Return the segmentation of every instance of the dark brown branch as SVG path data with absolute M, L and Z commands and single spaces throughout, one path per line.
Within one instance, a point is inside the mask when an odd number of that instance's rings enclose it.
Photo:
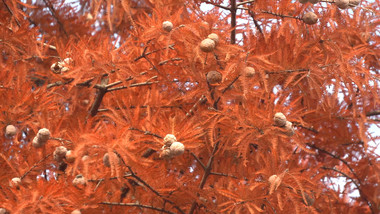
M 50 154 L 47 155 L 36 163 L 27 171 L 20 177 L 21 180 L 27 176 L 32 170 L 38 166 L 38 165 L 52 155 Z
M 5 0 L 3 0 L 3 2 L 6 7 L 8 11 L 14 18 L 18 26 L 21 27 L 21 25 L 17 18 L 17 17 L 14 16 L 13 12 L 6 3 Z
M 238 177 L 236 177 L 236 176 L 223 173 L 213 172 L 209 173 L 212 175 L 216 175 L 221 176 L 230 177 L 236 179 L 238 179 Z
M 283 18 L 290 18 L 302 20 L 301 18 L 297 17 L 290 16 L 281 14 L 279 14 L 269 11 L 262 11 L 264 10 L 260 11 L 263 13 L 272 15 Z
M 211 175 L 211 171 L 213 162 L 215 157 L 215 155 L 219 147 L 220 141 L 217 141 L 217 142 L 214 147 L 211 155 L 205 168 L 204 169 L 205 173 L 204 173 L 200 183 L 199 185 L 199 189 L 203 189 L 208 177 Z M 190 209 L 189 214 L 193 214 L 197 205 L 196 201 L 194 201 Z
M 131 177 L 135 178 L 137 180 L 149 189 L 155 194 L 164 200 L 164 201 L 169 203 L 180 212 L 180 213 L 185 214 L 184 211 L 179 208 L 175 203 L 170 200 L 165 198 L 158 192 L 152 187 L 142 179 L 138 176 L 135 173 L 130 166 L 127 166 L 131 174 Z
M 362 185 L 362 183 L 360 179 L 353 169 L 348 163 L 348 162 L 344 160 L 338 156 L 331 153 L 327 151 L 309 143 L 307 143 L 308 146 L 324 153 L 334 158 L 335 159 L 339 160 L 347 166 L 348 168 L 358 181 L 359 184 L 355 183 L 360 194 L 363 199 L 367 204 L 373 213 L 375 213 L 371 203 L 369 201 L 365 195 L 362 191 L 359 185 Z M 352 181 L 354 181 L 353 178 Z
M 366 116 L 373 116 L 380 115 L 380 110 L 376 110 L 366 113 Z
M 231 8 L 217 4 L 206 0 L 203 0 L 202 2 L 213 5 L 220 8 L 227 10 L 231 10 Z
M 140 132 L 145 134 L 143 135 L 151 135 L 158 138 L 162 139 L 164 138 L 160 136 L 149 131 L 145 131 L 132 127 L 130 127 L 129 130 L 139 131 Z
M 299 123 L 294 121 L 289 121 L 292 122 L 295 126 L 300 127 L 307 130 L 311 131 L 317 134 L 320 133 L 312 127 L 308 127 L 304 126 Z
M 176 45 L 175 44 L 172 44 L 168 45 L 168 46 L 161 49 L 154 50 L 150 52 L 146 52 L 147 48 L 147 45 L 144 49 L 143 53 L 138 57 L 134 59 L 134 61 L 138 61 L 138 60 L 147 56 L 151 54 L 159 51 L 162 50 L 168 49 L 168 48 L 173 50 L 175 48 L 172 48 Z
M 114 206 L 130 206 L 144 208 L 159 211 L 165 213 L 172 214 L 176 214 L 176 213 L 160 208 L 155 207 L 153 206 L 145 205 L 137 203 L 126 203 L 110 202 L 100 202 L 99 204 Z
M 239 79 L 240 75 L 238 75 L 231 83 L 226 86 L 228 87 L 225 87 L 222 91 L 222 95 L 219 97 L 217 99 L 214 103 L 214 105 L 213 105 L 216 110 L 217 108 L 218 102 L 219 102 L 221 98 L 228 89 L 230 89 L 231 86 Z
M 159 65 L 163 65 L 166 64 L 171 61 L 180 61 L 184 59 L 181 58 L 173 58 L 159 62 Z
M 232 29 L 231 32 L 231 44 L 235 44 L 236 42 L 236 17 L 237 9 L 236 0 L 231 0 L 231 29 Z
M 192 152 L 190 154 L 194 157 L 204 170 L 206 169 L 206 167 L 200 159 Z
M 68 38 L 68 34 L 65 29 L 63 24 L 59 19 L 53 6 L 49 0 L 43 0 L 48 7 L 52 15 L 57 22 L 60 28 L 64 33 Z
M 259 31 L 264 38 L 264 35 L 261 27 L 255 18 L 255 15 L 253 11 L 249 10 L 249 13 L 253 21 L 255 26 Z
M 360 188 L 359 186 L 353 178 L 342 172 L 334 167 L 335 168 L 325 167 L 327 166 L 323 166 L 320 168 L 327 170 L 332 170 L 341 174 L 345 177 L 351 180 L 357 188 L 360 192 Z
M 274 71 L 265 71 L 266 74 L 272 74 L 287 73 L 300 72 L 304 72 L 304 71 L 306 72 L 311 70 L 303 68 L 301 69 L 288 70 Z

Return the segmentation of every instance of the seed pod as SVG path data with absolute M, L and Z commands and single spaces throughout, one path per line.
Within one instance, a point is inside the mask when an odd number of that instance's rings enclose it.
M 69 163 L 73 163 L 74 162 L 76 157 L 75 156 L 71 150 L 68 150 L 65 155 L 66 161 Z
M 60 62 L 55 62 L 57 63 L 53 63 L 50 68 L 53 72 L 57 74 L 61 73 L 61 70 L 63 66 L 62 66 Z
M 288 136 L 293 136 L 295 133 L 294 127 L 293 127 L 291 122 L 287 121 L 286 120 L 286 124 L 285 127 L 284 127 L 286 131 L 285 134 Z
M 341 9 L 347 9 L 349 6 L 349 0 L 336 0 L 335 2 L 336 6 L 340 8 Z
M 50 137 L 50 132 L 47 128 L 43 128 L 39 130 L 37 134 L 38 140 L 43 143 L 47 143 L 46 142 Z
M 165 147 L 161 147 L 163 148 L 161 149 L 159 157 L 162 158 L 166 159 L 170 159 L 172 156 L 170 148 L 163 146 Z
M 5 131 L 5 136 L 10 138 L 11 137 L 15 136 L 17 134 L 17 130 L 15 126 L 11 125 L 7 125 Z
M 81 214 L 81 211 L 78 209 L 77 209 L 73 211 L 72 210 L 71 214 Z
M 171 155 L 176 156 L 182 155 L 183 154 L 185 150 L 185 146 L 182 143 L 178 142 L 174 142 L 170 147 L 170 151 Z
M 300 3 L 304 4 L 308 2 L 308 0 L 299 0 Z
M 286 121 L 286 116 L 282 113 L 281 112 L 277 112 L 274 116 L 274 118 L 273 119 L 276 126 L 283 127 L 286 125 L 287 119 Z
M 311 12 L 307 12 L 302 18 L 303 22 L 306 24 L 312 25 L 317 23 L 318 19 L 317 15 L 315 13 Z
M 10 187 L 17 187 L 18 188 L 19 187 L 21 183 L 21 179 L 19 177 L 15 177 L 11 179 L 10 184 L 9 182 Z
M 349 6 L 354 7 L 359 5 L 361 1 L 362 0 L 349 0 Z
M 9 214 L 9 212 L 4 208 L 0 208 L 0 214 Z
M 67 149 L 63 146 L 59 146 L 58 148 L 57 146 L 53 154 L 54 160 L 56 160 L 58 162 L 62 162 L 67 152 Z
M 219 40 L 219 36 L 217 34 L 213 33 L 212 33 L 208 35 L 208 38 L 214 41 L 216 46 L 217 43 L 218 45 Z
M 44 145 L 38 141 L 38 137 L 37 136 L 35 137 L 34 138 L 32 142 L 32 146 L 36 148 L 40 148 Z
M 222 76 L 220 72 L 216 71 L 211 71 L 207 73 L 206 76 L 207 81 L 210 85 L 214 85 L 220 83 L 222 80 Z
M 73 185 L 75 186 L 82 185 L 86 185 L 86 181 L 85 176 L 84 178 L 82 174 L 78 174 L 74 179 L 73 181 Z
M 211 39 L 207 38 L 203 40 L 200 44 L 200 49 L 204 52 L 212 52 L 215 48 L 215 41 Z
M 243 71 L 243 73 L 244 73 L 246 77 L 253 77 L 255 74 L 255 69 L 252 67 L 248 67 L 250 66 L 246 67 L 245 67 Z
M 321 0 L 308 0 L 310 3 L 315 4 L 319 2 Z
M 176 137 L 172 134 L 167 134 L 164 138 L 164 143 L 166 146 L 170 146 L 173 142 L 177 141 Z
M 164 30 L 168 32 L 170 32 L 173 28 L 173 24 L 169 21 L 164 21 L 162 24 L 163 31 Z

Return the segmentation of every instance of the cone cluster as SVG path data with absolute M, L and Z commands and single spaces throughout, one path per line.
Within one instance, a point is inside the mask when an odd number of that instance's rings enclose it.
M 275 125 L 284 129 L 285 130 L 284 134 L 286 134 L 288 136 L 293 136 L 295 132 L 295 131 L 291 122 L 289 121 L 287 121 L 286 117 L 283 113 L 279 112 L 277 112 L 274 116 L 273 120 L 274 120 Z
M 175 136 L 171 134 L 167 134 L 164 139 L 164 146 L 161 148 L 160 157 L 167 159 L 173 158 L 174 157 L 179 156 L 183 154 L 185 150 L 185 146 L 182 143 L 178 142 Z

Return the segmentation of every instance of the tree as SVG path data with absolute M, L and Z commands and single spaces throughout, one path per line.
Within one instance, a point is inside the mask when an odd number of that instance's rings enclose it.
M 49 0 L 35 1 L 3 0 L 0 4 L 1 38 L 0 103 L 0 213 L 297 213 L 380 213 L 379 156 L 375 151 L 379 137 L 371 133 L 371 127 L 379 126 L 380 105 L 379 74 L 379 1 L 279 1 L 250 0 L 246 1 L 199 0 L 195 1 L 175 0 L 73 1 Z M 199 8 L 206 5 L 213 8 L 208 12 Z M 337 181 L 344 184 L 337 188 Z

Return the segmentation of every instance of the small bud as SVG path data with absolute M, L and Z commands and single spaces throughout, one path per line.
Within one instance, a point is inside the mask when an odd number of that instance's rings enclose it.
M 206 76 L 207 81 L 210 85 L 214 85 L 220 83 L 222 80 L 222 74 L 220 72 L 216 71 L 211 71 L 207 73 Z
M 276 126 L 283 127 L 285 126 L 287 121 L 285 115 L 283 113 L 279 112 L 275 114 L 273 119 Z
M 164 21 L 162 25 L 163 30 L 169 32 L 173 29 L 173 24 L 169 21 Z
M 5 132 L 5 136 L 10 138 L 11 137 L 15 136 L 17 134 L 17 130 L 15 126 L 11 125 L 7 125 L 9 126 L 6 126 Z
M 215 41 L 211 39 L 207 38 L 208 39 L 204 39 L 200 44 L 200 49 L 204 52 L 212 52 L 215 48 Z
M 302 18 L 303 22 L 310 25 L 316 24 L 318 20 L 318 18 L 316 14 L 312 12 L 307 12 Z

